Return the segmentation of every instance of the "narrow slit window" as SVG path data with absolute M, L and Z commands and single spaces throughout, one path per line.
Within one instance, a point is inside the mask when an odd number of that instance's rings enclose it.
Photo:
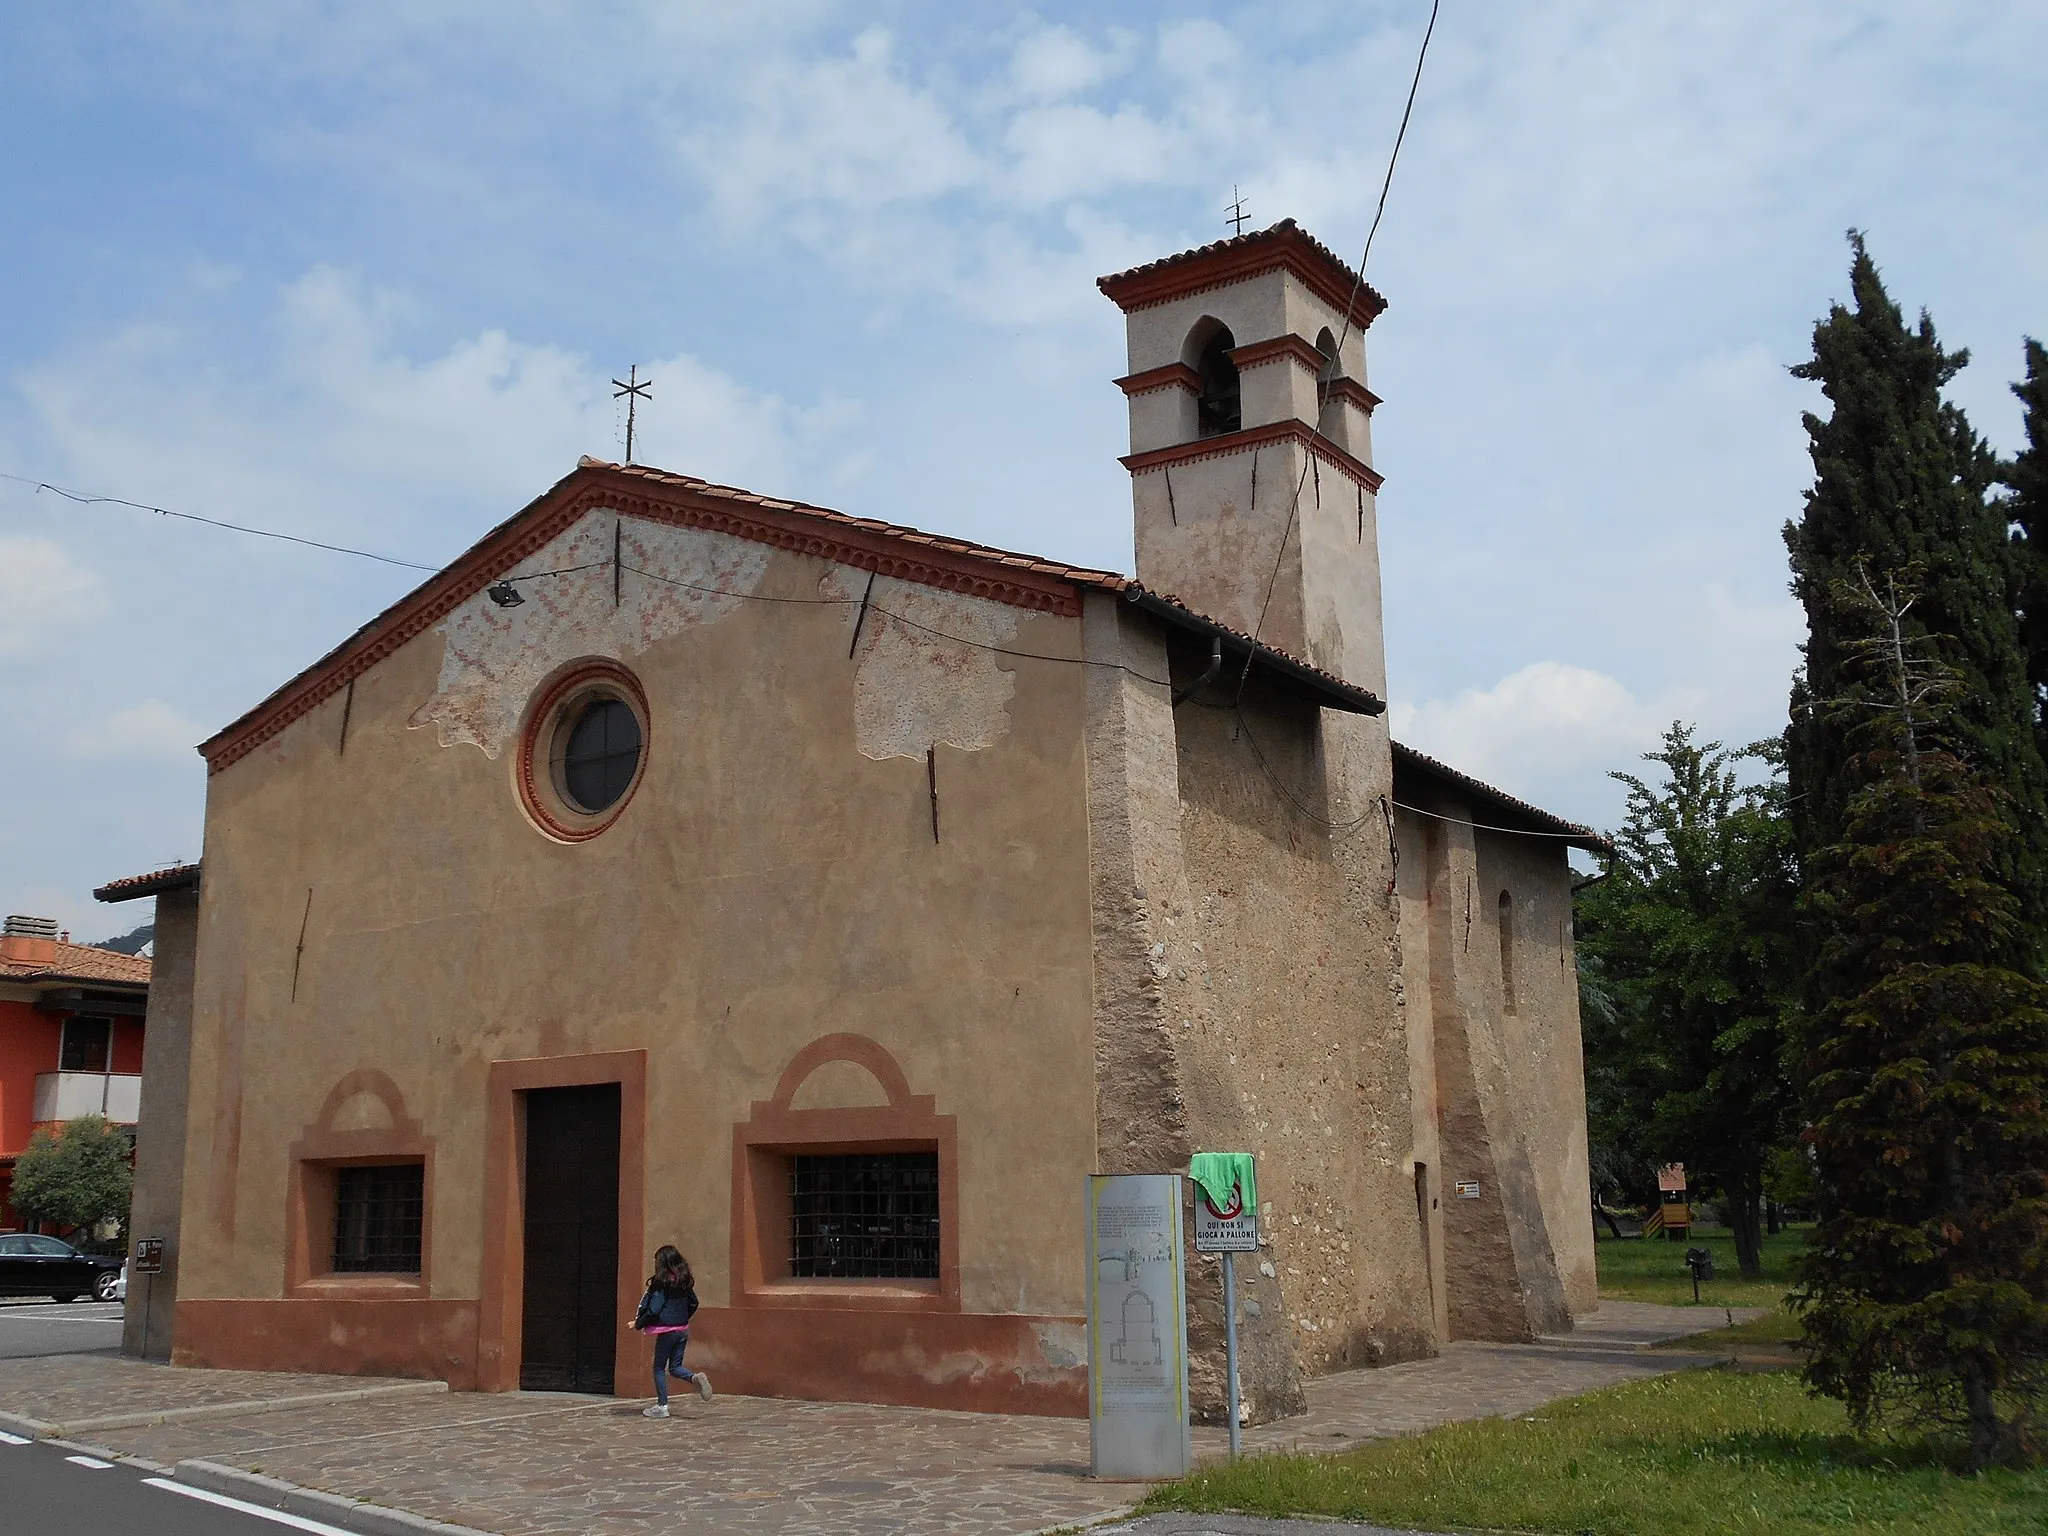
M 939 1181 L 936 1150 L 842 1155 L 797 1155 L 791 1158 L 791 1273 L 794 1278 L 937 1279 L 940 1262 Z
M 424 1168 L 422 1163 L 337 1168 L 335 1186 L 335 1226 L 332 1267 L 335 1273 L 380 1273 L 417 1274 L 421 1273 Z
M 1504 889 L 1498 898 L 1498 921 L 1503 1009 L 1504 1013 L 1511 1015 L 1518 1013 L 1513 958 L 1514 928 L 1512 895 Z

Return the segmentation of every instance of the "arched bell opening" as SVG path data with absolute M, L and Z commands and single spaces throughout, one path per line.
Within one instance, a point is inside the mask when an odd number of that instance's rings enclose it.
M 1213 318 L 1205 318 L 1192 329 L 1182 356 L 1198 375 L 1197 436 L 1210 437 L 1242 430 L 1242 412 L 1239 370 L 1231 355 L 1237 344 L 1229 328 Z

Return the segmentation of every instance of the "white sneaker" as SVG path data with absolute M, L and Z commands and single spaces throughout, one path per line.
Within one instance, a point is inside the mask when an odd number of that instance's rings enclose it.
M 656 1404 L 642 1410 L 642 1416 L 652 1419 L 666 1419 L 670 1417 L 670 1408 L 665 1404 Z
M 694 1382 L 700 1398 L 707 1400 L 711 1399 L 713 1395 L 713 1389 L 708 1377 L 705 1373 L 699 1371 L 694 1374 Z

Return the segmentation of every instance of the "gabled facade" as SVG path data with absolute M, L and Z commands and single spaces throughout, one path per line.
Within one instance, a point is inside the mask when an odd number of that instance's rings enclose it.
M 439 1375 L 462 1387 L 638 1390 L 642 1345 L 622 1327 L 655 1244 L 678 1243 L 706 1302 L 690 1350 L 729 1390 L 1058 1413 L 1085 1409 L 1079 1187 L 1086 1172 L 1183 1169 L 1195 1149 L 1255 1151 L 1272 1244 L 1247 1287 L 1245 1388 L 1260 1418 L 1293 1410 L 1304 1374 L 1426 1354 L 1459 1332 L 1523 1338 L 1593 1304 L 1569 926 L 1564 846 L 1593 839 L 1387 741 L 1362 330 L 1380 301 L 1290 224 L 1103 282 L 1131 317 L 1136 581 L 646 470 L 591 461 L 204 747 L 211 773 L 193 953 L 175 1355 L 190 1363 Z M 1198 1403 L 1220 1401 L 1215 1274 L 1192 1277 Z

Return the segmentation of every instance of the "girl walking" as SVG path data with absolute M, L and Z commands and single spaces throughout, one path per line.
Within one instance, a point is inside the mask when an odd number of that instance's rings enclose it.
M 654 1338 L 653 1377 L 658 1403 L 643 1410 L 644 1417 L 668 1419 L 668 1377 L 694 1383 L 699 1396 L 708 1400 L 713 1394 L 709 1378 L 701 1371 L 694 1372 L 682 1364 L 690 1320 L 699 1305 L 689 1263 L 673 1245 L 663 1245 L 658 1251 L 633 1326 Z

